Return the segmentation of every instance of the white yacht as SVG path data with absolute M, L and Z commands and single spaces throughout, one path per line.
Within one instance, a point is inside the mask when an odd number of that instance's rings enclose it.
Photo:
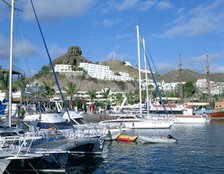
M 26 125 L 30 126 L 30 129 L 34 129 L 34 131 L 48 130 L 52 132 L 53 133 L 57 131 L 59 131 L 66 137 L 72 141 L 75 146 L 74 148 L 70 149 L 70 153 L 101 153 L 103 149 L 104 141 L 103 137 L 102 137 L 98 134 L 88 134 L 84 132 L 78 131 L 74 128 L 72 124 L 67 120 L 62 118 L 62 114 L 60 113 L 40 113 L 42 114 L 37 114 L 25 116 L 25 117 L 23 121 L 28 124 Z
M 117 118 L 118 119 L 110 120 L 105 120 L 98 123 L 102 125 L 113 126 L 124 126 L 128 128 L 135 129 L 163 129 L 172 127 L 173 121 L 167 120 L 159 120 L 145 119 L 135 115 L 131 114 L 129 115 L 123 115 Z
M 76 132 L 82 134 L 99 135 L 106 140 L 115 140 L 123 131 L 127 129 L 123 126 L 117 125 L 119 126 L 113 126 L 102 125 L 95 123 L 88 123 L 88 122 L 84 120 L 84 116 L 80 113 L 73 111 L 69 111 L 70 116 L 70 120 L 74 127 Z M 68 119 L 68 115 L 66 111 L 63 116 L 64 119 Z

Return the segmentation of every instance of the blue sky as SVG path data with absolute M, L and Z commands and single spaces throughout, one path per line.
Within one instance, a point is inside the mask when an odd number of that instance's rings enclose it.
M 33 0 L 52 59 L 64 54 L 70 46 L 80 46 L 83 52 L 84 57 L 94 62 L 112 59 L 115 51 L 116 59 L 131 62 L 135 68 L 137 65 L 137 54 L 136 25 L 140 26 L 140 35 L 145 38 L 147 44 L 157 68 L 158 72 L 162 74 L 171 70 L 178 69 L 179 59 L 179 53 L 182 52 L 182 59 L 183 69 L 187 68 L 201 73 L 205 73 L 206 59 L 206 54 L 208 54 L 211 73 L 224 73 L 224 0 L 218 0 L 142 0 L 39 0 Z M 14 42 L 14 65 L 24 70 L 28 75 L 36 73 L 40 70 L 42 66 L 49 63 L 34 16 L 29 0 L 17 0 L 15 6 L 23 11 L 15 11 Z M 0 65 L 6 68 L 8 67 L 9 55 L 10 8 L 0 0 Z M 4 0 L 10 4 L 10 0 Z M 142 60 L 141 66 L 144 67 Z

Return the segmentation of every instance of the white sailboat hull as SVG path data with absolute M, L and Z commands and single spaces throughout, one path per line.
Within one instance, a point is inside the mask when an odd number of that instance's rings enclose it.
M 175 124 L 179 124 L 184 123 L 182 124 L 186 123 L 184 124 L 188 123 L 190 124 L 191 123 L 208 123 L 210 120 L 206 117 L 201 116 L 203 115 L 177 115 L 175 116 L 174 117 L 174 122 Z
M 107 120 L 109 121 L 104 121 L 100 123 L 102 124 L 106 124 L 108 126 L 112 125 L 113 126 L 125 126 L 126 128 L 135 129 L 161 129 L 170 128 L 172 126 L 173 122 L 171 121 L 149 120 L 123 120 L 125 121 L 119 120 Z

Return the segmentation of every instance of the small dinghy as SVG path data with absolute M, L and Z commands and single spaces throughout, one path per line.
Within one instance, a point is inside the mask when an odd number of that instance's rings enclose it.
M 152 137 L 140 136 L 142 135 L 138 136 L 138 141 L 146 143 L 175 143 L 178 141 L 174 138 L 173 137 L 173 136 L 169 134 L 167 137 L 161 137 L 163 136 L 157 137 Z
M 119 141 L 128 142 L 132 142 L 136 141 L 137 137 L 138 136 L 121 135 L 117 137 L 116 140 Z

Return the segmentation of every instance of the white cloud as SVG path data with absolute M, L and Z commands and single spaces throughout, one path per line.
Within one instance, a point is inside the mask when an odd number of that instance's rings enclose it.
M 125 53 L 119 54 L 114 51 L 107 54 L 109 55 L 106 56 L 106 60 L 115 60 L 113 59 L 118 60 L 122 61 L 127 60 L 129 59 L 129 55 Z
M 114 26 L 115 25 L 121 21 L 120 19 L 116 19 L 112 20 L 108 19 L 104 19 L 101 24 L 105 27 L 108 27 L 106 28 Z
M 221 1 L 217 0 L 215 1 L 210 1 L 210 3 L 204 3 L 199 5 L 183 15 L 176 20 L 175 21 L 171 28 L 168 29 L 162 36 L 168 37 L 172 37 L 180 35 L 186 35 L 191 36 L 202 35 L 210 32 L 223 33 L 224 31 L 224 23 L 223 19 L 224 15 L 224 1 Z
M 28 40 L 24 39 L 24 40 L 17 42 L 15 42 L 13 50 L 15 57 L 16 58 L 27 57 L 31 58 L 35 55 L 37 54 L 38 50 L 37 46 L 33 44 Z
M 131 40 L 132 39 L 132 35 L 129 33 L 125 33 L 123 34 L 117 34 L 115 37 L 115 39 L 119 40 L 121 39 L 125 39 L 128 40 L 126 39 Z
M 124 0 L 123 3 L 119 4 L 116 5 L 118 6 L 116 6 L 118 10 L 122 11 L 123 10 L 135 8 L 138 3 L 139 0 Z
M 170 62 L 166 63 L 164 62 L 162 63 L 158 62 L 160 63 L 156 63 L 156 67 L 159 74 L 163 74 L 169 72 L 169 71 L 177 69 L 176 65 L 172 64 L 171 66 Z
M 224 66 L 210 66 L 210 73 L 224 73 Z
M 83 15 L 87 12 L 88 12 L 88 10 L 95 2 L 95 0 L 48 0 L 39 0 L 34 2 L 34 6 L 36 10 L 38 17 L 42 19 L 43 20 L 57 20 L 66 17 L 75 17 Z M 29 2 L 24 0 L 24 8 L 23 6 L 24 11 L 23 15 L 24 19 L 28 20 L 32 20 L 34 17 L 34 16 L 31 5 Z
M 117 9 L 118 11 L 131 10 L 146 11 L 152 7 L 156 4 L 156 0 L 143 0 L 145 1 L 141 0 L 125 0 L 121 2 L 113 1 L 107 1 L 106 3 L 101 10 L 102 10 L 103 13 L 107 13 L 114 9 Z
M 139 4 L 138 9 L 141 11 L 146 11 L 156 4 L 156 1 L 148 0 L 140 3 Z
M 223 59 L 224 55 L 224 52 L 217 52 L 219 53 L 206 54 L 196 57 L 191 58 L 192 61 L 196 63 L 206 63 L 207 61 L 207 54 L 208 56 L 208 62 L 212 62 Z
M 163 10 L 173 8 L 173 4 L 171 2 L 167 1 L 160 1 L 157 5 L 158 9 Z
M 186 65 L 188 68 L 200 73 L 206 73 L 207 59 L 207 54 L 208 56 L 208 64 L 210 68 L 210 73 L 223 73 L 224 71 L 224 67 L 222 66 L 220 66 L 220 62 L 223 58 L 224 56 L 224 52 L 218 52 L 216 53 L 211 53 L 198 56 L 190 58 Z
M 52 59 L 54 59 L 58 58 L 58 57 L 63 55 L 67 53 L 68 48 L 61 48 L 56 45 L 50 45 L 49 48 L 50 48 L 49 51 Z

